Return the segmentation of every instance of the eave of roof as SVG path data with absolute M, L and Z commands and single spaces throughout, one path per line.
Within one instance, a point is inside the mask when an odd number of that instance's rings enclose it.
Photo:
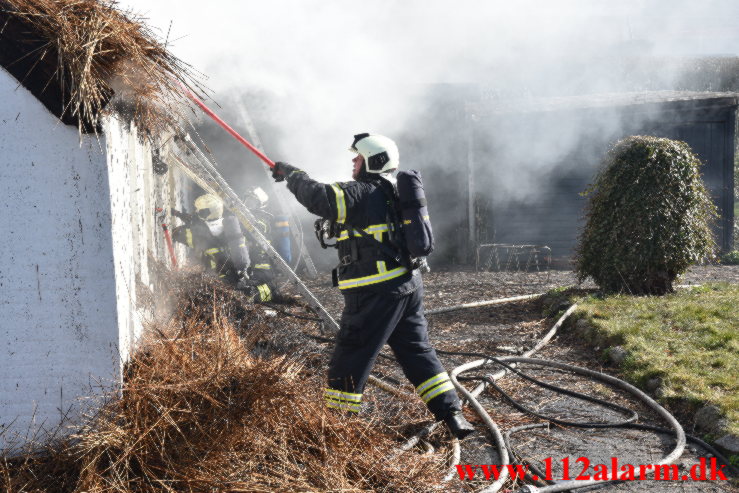
M 739 93 L 721 92 L 670 91 L 652 91 L 594 94 L 560 97 L 517 99 L 493 99 L 468 103 L 466 109 L 468 115 L 474 115 L 478 117 L 494 115 L 508 115 L 526 113 L 556 112 L 595 109 L 619 109 L 632 108 L 637 109 L 652 106 L 657 106 L 677 109 L 684 108 L 694 109 L 699 108 L 724 107 L 737 106 L 739 102 Z
M 9 15 L 6 10 L 0 8 L 0 65 L 37 98 L 48 110 L 65 124 L 69 125 L 80 126 L 82 131 L 86 133 L 96 130 L 89 122 L 82 122 L 81 127 L 79 118 L 72 115 L 69 109 L 70 94 L 69 90 L 70 84 L 65 84 L 58 70 L 59 65 L 57 54 L 50 46 L 47 40 L 42 38 L 30 27 L 17 17 Z

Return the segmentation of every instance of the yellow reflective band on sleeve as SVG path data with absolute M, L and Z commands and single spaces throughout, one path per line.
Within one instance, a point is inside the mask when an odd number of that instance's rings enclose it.
M 378 273 L 382 273 L 387 272 L 386 265 L 385 261 L 377 261 L 377 265 Z
M 188 247 L 192 248 L 194 247 L 192 231 L 190 228 L 186 228 L 186 242 Z
M 389 228 L 388 224 L 377 224 L 375 225 L 371 225 L 363 230 L 369 234 L 374 234 L 377 239 L 379 234 L 379 237 L 378 241 L 382 241 L 381 236 L 382 232 L 388 232 Z M 347 230 L 342 231 L 337 239 L 339 241 L 345 240 L 349 238 L 349 234 Z M 353 230 L 355 237 L 362 237 L 362 234 L 356 230 Z
M 211 258 L 210 262 L 211 268 L 215 270 L 217 267 L 217 263 L 213 260 Z
M 408 219 L 404 220 L 403 219 L 403 224 L 406 225 L 411 224 L 412 220 Z M 423 220 L 428 221 L 430 220 L 430 216 L 428 215 L 424 215 L 423 218 Z
M 408 272 L 407 268 L 401 266 L 392 270 L 364 277 L 344 280 L 339 280 L 339 289 L 347 289 L 369 285 L 387 281 L 398 277 Z
M 337 217 L 337 223 L 344 223 L 346 220 L 346 205 L 344 192 L 338 184 L 339 183 L 335 183 L 330 185 L 334 191 L 336 197 Z
M 428 379 L 416 387 L 416 391 L 421 395 L 425 393 L 429 389 L 434 386 L 438 384 L 449 380 L 448 372 L 443 372 Z
M 441 394 L 455 389 L 451 382 L 446 382 L 433 388 L 430 391 L 423 395 L 421 397 L 424 403 L 428 403 L 432 399 L 437 396 Z
M 260 301 L 263 302 L 267 302 L 271 300 L 272 299 L 270 287 L 266 284 L 262 284 L 257 286 L 258 291 L 260 295 Z
M 217 248 L 211 248 L 204 251 L 204 254 L 211 256 L 216 254 L 220 252 L 221 250 L 222 249 L 215 247 Z
M 271 265 L 269 264 L 256 264 L 252 267 L 254 267 L 254 269 L 271 269 Z

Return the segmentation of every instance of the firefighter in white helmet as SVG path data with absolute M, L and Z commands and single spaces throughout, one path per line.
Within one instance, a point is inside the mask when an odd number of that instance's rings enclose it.
M 236 217 L 223 215 L 223 202 L 217 197 L 211 194 L 203 194 L 194 200 L 195 215 L 177 214 L 185 223 L 173 230 L 173 239 L 195 250 L 201 263 L 205 269 L 253 297 L 253 301 L 258 302 L 272 301 L 276 296 L 275 288 L 271 271 L 265 273 L 263 268 L 258 271 L 252 266 L 245 236 Z
M 454 387 L 429 341 L 423 309 L 423 286 L 421 276 L 417 269 L 398 261 L 400 257 L 389 250 L 391 227 L 388 223 L 388 209 L 397 197 L 392 174 L 399 166 L 399 153 L 396 144 L 387 137 L 365 133 L 356 135 L 349 149 L 356 154 L 353 160 L 353 181 L 324 184 L 311 179 L 306 173 L 286 163 L 278 162 L 273 170 L 275 181 L 287 180 L 288 188 L 309 211 L 334 223 L 331 230 L 340 229 L 337 241 L 340 262 L 333 273 L 334 281 L 344 296 L 345 304 L 336 343 L 328 371 L 328 386 L 325 390 L 326 406 L 356 412 L 360 410 L 363 390 L 376 358 L 384 345 L 389 344 L 408 379 L 413 383 L 420 397 L 437 419 L 445 421 L 454 435 L 461 438 L 472 432 L 474 427 L 462 416 L 460 401 Z M 358 233 L 361 228 L 366 234 Z

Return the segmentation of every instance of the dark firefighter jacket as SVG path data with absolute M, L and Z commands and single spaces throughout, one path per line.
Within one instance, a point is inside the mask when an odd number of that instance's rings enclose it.
M 253 262 L 251 266 L 253 273 L 258 274 L 263 271 L 270 271 L 270 280 L 275 275 L 271 273 L 272 269 L 271 260 L 267 252 L 261 248 L 251 250 L 252 262 Z M 256 223 L 255 225 L 263 235 L 267 239 L 271 238 L 270 217 L 268 217 L 256 210 L 257 211 L 252 211 L 256 219 Z
M 388 199 L 380 186 L 380 176 L 371 176 L 366 180 L 324 184 L 311 179 L 307 174 L 301 171 L 293 171 L 287 178 L 288 189 L 296 196 L 298 201 L 312 213 L 341 224 L 363 229 L 377 240 L 383 242 L 388 242 Z M 345 228 L 337 240 L 339 256 L 338 275 L 338 287 L 344 292 L 359 290 L 367 290 L 395 295 L 404 295 L 415 291 L 421 284 L 420 276 L 417 271 L 411 272 L 384 252 L 374 240 L 365 237 L 353 230 L 353 237 L 349 236 L 349 231 Z
M 188 246 L 199 253 L 201 262 L 204 267 L 212 271 L 228 282 L 234 283 L 238 281 L 241 273 L 245 271 L 250 265 L 250 260 L 245 238 L 235 217 L 223 217 L 223 231 L 219 236 L 214 236 L 208 227 L 203 221 L 196 219 L 185 225 L 173 229 L 173 239 Z

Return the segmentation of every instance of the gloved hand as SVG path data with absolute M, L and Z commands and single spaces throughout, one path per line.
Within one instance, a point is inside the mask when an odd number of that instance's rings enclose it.
M 276 182 L 280 182 L 284 180 L 289 174 L 297 169 L 297 168 L 287 163 L 283 162 L 276 162 L 274 167 L 272 170 L 272 177 Z

